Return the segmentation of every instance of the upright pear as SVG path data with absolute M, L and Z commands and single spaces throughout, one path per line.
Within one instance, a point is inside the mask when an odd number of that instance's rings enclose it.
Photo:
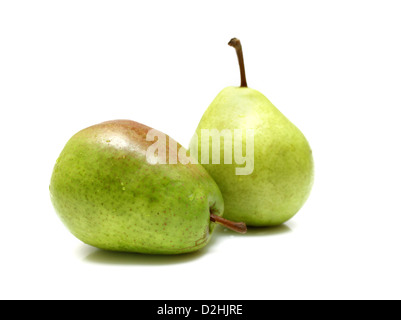
M 240 67 L 241 79 L 241 87 L 227 87 L 221 91 L 207 109 L 200 121 L 190 145 L 191 150 L 198 149 L 198 159 L 214 179 L 222 192 L 225 204 L 225 210 L 224 217 L 236 221 L 243 221 L 249 226 L 272 226 L 281 224 L 295 215 L 303 205 L 309 196 L 313 182 L 313 161 L 311 148 L 301 131 L 284 116 L 263 94 L 247 86 L 241 43 L 238 39 L 234 38 L 228 44 L 236 49 Z M 210 132 L 217 130 L 224 138 L 233 140 L 231 144 L 221 141 L 219 148 L 213 150 L 204 137 L 205 129 Z M 235 162 L 235 154 L 239 160 L 244 152 L 250 153 L 246 156 L 248 169 L 241 172 L 238 168 L 245 166 Z M 229 155 L 234 154 L 234 160 L 224 157 L 224 151 Z M 236 142 L 234 138 L 242 138 L 241 142 Z M 227 153 L 227 146 L 232 149 Z M 249 139 L 244 139 L 247 134 Z
M 224 204 L 222 196 L 217 185 L 202 166 L 191 161 L 185 164 L 178 161 L 177 152 L 183 147 L 172 139 L 160 132 L 137 122 L 126 120 L 116 120 L 98 124 L 80 131 L 68 141 L 56 162 L 51 179 L 50 187 L 51 199 L 58 215 L 74 236 L 85 243 L 102 249 L 153 254 L 176 254 L 195 251 L 205 246 L 209 241 L 216 222 L 241 232 L 247 228 L 242 224 L 233 224 L 222 218 Z M 149 148 L 154 151 L 153 158 L 149 156 Z M 160 146 L 154 149 L 155 140 Z

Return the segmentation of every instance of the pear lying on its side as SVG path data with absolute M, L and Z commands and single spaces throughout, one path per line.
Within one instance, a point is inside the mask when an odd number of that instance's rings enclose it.
M 221 222 L 224 208 L 222 196 L 215 182 L 200 164 L 182 164 L 178 161 L 174 164 L 150 164 L 146 158 L 146 150 L 155 142 L 146 140 L 147 133 L 153 129 L 137 122 L 126 120 L 117 120 L 94 125 L 79 132 L 70 139 L 61 153 L 55 165 L 50 184 L 51 200 L 61 220 L 76 237 L 89 245 L 109 250 L 161 254 L 175 254 L 195 251 L 205 246 L 209 241 L 216 222 Z M 172 157 L 177 157 L 177 150 L 169 148 L 175 141 L 170 139 L 166 150 Z
M 238 39 L 233 38 L 228 44 L 236 48 L 240 65 L 241 77 L 241 87 L 229 87 L 222 90 L 210 105 L 200 121 L 190 145 L 190 149 L 201 145 L 202 130 L 207 129 L 211 130 L 216 129 L 220 132 L 227 129 L 231 132 L 240 129 L 244 132 L 248 129 L 253 130 L 254 140 L 253 172 L 247 175 L 239 175 L 235 172 L 238 165 L 234 162 L 230 164 L 224 163 L 224 143 L 220 142 L 220 164 L 212 162 L 213 152 L 209 152 L 209 161 L 202 164 L 215 180 L 222 192 L 225 204 L 224 218 L 236 221 L 243 221 L 249 226 L 269 226 L 278 225 L 288 220 L 296 214 L 308 198 L 313 182 L 313 161 L 311 149 L 306 139 L 300 130 L 293 124 L 261 93 L 253 89 L 247 87 L 241 45 Z M 246 140 L 242 139 L 242 150 L 246 150 Z M 198 158 L 202 159 L 202 149 L 198 147 Z

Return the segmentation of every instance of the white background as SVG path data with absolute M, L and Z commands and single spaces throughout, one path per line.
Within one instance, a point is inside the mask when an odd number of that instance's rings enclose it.
M 1 1 L 0 6 L 0 106 L 1 118 L 0 299 L 400 299 L 401 274 L 401 204 L 400 138 L 401 94 L 401 5 L 398 1 L 118 1 Z M 71 235 L 55 214 L 49 198 L 48 186 L 54 163 L 67 140 L 80 129 L 106 120 L 126 118 L 141 122 L 164 132 L 187 145 L 204 111 L 220 90 L 229 85 L 239 85 L 239 73 L 235 51 L 226 44 L 234 36 L 242 40 L 249 86 L 262 92 L 293 122 L 302 130 L 312 146 L 316 166 L 314 187 L 308 202 L 292 220 L 279 228 L 250 230 L 246 236 L 219 229 L 206 249 L 193 254 L 169 257 L 105 252 L 85 245 Z

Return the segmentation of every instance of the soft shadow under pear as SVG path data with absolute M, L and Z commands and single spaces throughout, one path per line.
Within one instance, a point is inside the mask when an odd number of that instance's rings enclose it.
M 149 266 L 156 265 L 166 265 L 184 263 L 189 262 L 198 258 L 205 254 L 199 251 L 198 252 L 176 255 L 151 255 L 136 253 L 118 252 L 108 251 L 99 249 L 95 249 L 83 259 L 84 261 L 92 263 L 108 264 L 117 265 L 145 265 Z
M 252 227 L 248 226 L 247 232 L 245 234 L 241 234 L 230 232 L 228 229 L 224 228 L 216 228 L 216 232 L 215 230 L 216 235 L 214 236 L 228 235 L 232 236 L 232 235 L 240 237 L 266 236 L 270 236 L 283 234 L 285 233 L 292 232 L 292 230 L 288 225 L 284 224 L 280 225 L 271 227 Z

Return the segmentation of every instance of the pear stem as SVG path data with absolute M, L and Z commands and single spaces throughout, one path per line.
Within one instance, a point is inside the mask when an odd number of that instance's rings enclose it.
M 225 227 L 239 233 L 241 233 L 243 234 L 247 232 L 247 228 L 245 223 L 241 222 L 234 222 L 223 218 L 212 213 L 210 213 L 210 221 L 217 223 L 224 226 Z
M 246 79 L 244 62 L 243 55 L 242 46 L 240 40 L 236 38 L 232 38 L 229 42 L 228 45 L 229 45 L 235 48 L 237 54 L 241 77 L 241 83 L 240 87 L 247 87 L 247 83 Z

